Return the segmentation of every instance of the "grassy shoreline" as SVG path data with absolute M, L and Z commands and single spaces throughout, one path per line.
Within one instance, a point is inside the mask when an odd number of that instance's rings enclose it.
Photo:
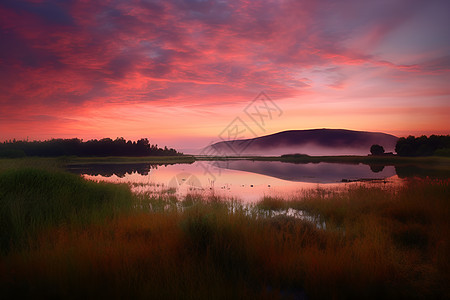
M 7 297 L 22 297 L 84 298 L 103 297 L 217 299 L 242 298 L 281 299 L 306 297 L 310 299 L 348 299 L 449 298 L 450 262 L 450 184 L 449 180 L 414 179 L 401 186 L 380 187 L 354 186 L 346 190 L 328 189 L 314 189 L 291 199 L 265 198 L 250 207 L 235 199 L 194 195 L 178 198 L 171 194 L 132 194 L 127 186 L 91 182 L 58 169 L 59 160 L 0 161 L 0 204 L 1 221 L 9 223 L 1 229 L 4 250 L 0 255 L 0 292 Z M 296 218 L 287 214 L 289 208 L 307 214 L 310 218 Z M 327 226 L 317 227 L 312 220 L 317 220 Z

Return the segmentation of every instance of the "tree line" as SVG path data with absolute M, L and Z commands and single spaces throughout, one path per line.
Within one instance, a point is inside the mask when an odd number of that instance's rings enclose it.
M 430 156 L 434 155 L 443 156 L 450 156 L 450 135 L 431 135 L 430 137 L 424 136 L 417 137 L 411 136 L 399 138 L 396 144 L 395 150 L 399 156 Z
M 0 144 L 0 156 L 7 157 L 36 156 L 48 157 L 63 156 L 79 156 L 83 157 L 90 156 L 170 156 L 183 155 L 181 153 L 172 148 L 161 148 L 156 145 L 150 144 L 148 138 L 143 138 L 136 141 L 126 141 L 123 137 L 114 139 L 106 138 L 98 140 L 94 139 L 86 141 L 77 138 L 69 139 L 54 139 L 43 141 L 18 141 L 14 140 L 6 141 Z

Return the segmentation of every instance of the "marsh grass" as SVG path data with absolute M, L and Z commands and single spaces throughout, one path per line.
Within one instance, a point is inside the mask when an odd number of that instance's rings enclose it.
M 18 229 L 6 241 L 26 236 L 26 241 L 3 253 L 0 260 L 0 293 L 6 297 L 97 298 L 164 298 L 207 299 L 254 298 L 281 299 L 300 298 L 322 299 L 449 298 L 450 266 L 450 227 L 449 182 L 441 180 L 415 180 L 404 185 L 387 187 L 353 186 L 345 190 L 322 189 L 310 190 L 293 199 L 265 198 L 253 205 L 244 204 L 235 199 L 225 199 L 212 195 L 190 194 L 181 199 L 170 193 L 133 195 L 126 186 L 90 182 L 70 174 L 45 170 L 23 169 L 0 173 L 2 209 L 2 223 L 5 216 Z M 326 230 L 319 228 L 312 222 L 282 214 L 290 208 L 303 211 L 326 222 Z M 279 214 L 266 214 L 276 210 Z M 12 209 L 16 204 L 21 210 Z
M 64 165 L 67 159 L 62 157 L 60 158 L 40 158 L 24 157 L 22 158 L 8 159 L 4 158 L 0 158 L 0 172 L 8 170 L 16 170 L 22 168 L 27 168 L 31 167 L 36 168 L 47 170 L 60 170 Z
M 0 224 L 1 230 L 0 249 L 6 251 L 10 248 L 24 243 L 38 232 L 48 227 L 66 224 L 84 225 L 99 221 L 125 212 L 131 205 L 130 199 L 134 198 L 127 186 L 87 181 L 78 176 L 64 172 L 33 168 L 10 169 L 0 173 Z

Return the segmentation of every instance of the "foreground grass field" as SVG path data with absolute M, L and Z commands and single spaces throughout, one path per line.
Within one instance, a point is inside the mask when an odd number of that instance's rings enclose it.
M 450 299 L 450 192 L 448 180 L 413 180 L 400 187 L 381 187 L 355 186 L 345 189 L 319 189 L 308 191 L 292 199 L 265 198 L 255 205 L 245 205 L 236 200 L 224 199 L 206 195 L 189 195 L 180 200 L 170 194 L 150 195 L 133 195 L 127 186 L 89 182 L 75 175 L 58 170 L 59 163 L 25 163 L 8 161 L 0 169 L 0 215 L 1 219 L 0 294 L 5 297 L 96 298 L 157 298 L 210 299 L 249 298 L 318 299 L 377 298 Z M 294 217 L 293 212 L 304 217 Z

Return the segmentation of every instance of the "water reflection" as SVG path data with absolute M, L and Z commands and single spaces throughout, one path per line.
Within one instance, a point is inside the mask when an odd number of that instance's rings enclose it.
M 257 174 L 268 176 L 288 181 L 310 183 L 330 183 L 343 182 L 372 179 L 384 179 L 396 175 L 401 178 L 415 177 L 450 178 L 450 168 L 421 164 L 402 164 L 394 165 L 350 163 L 290 163 L 274 161 L 260 161 L 236 160 L 234 161 L 227 161 L 197 162 L 192 165 L 197 166 L 203 166 L 203 173 L 196 169 L 197 175 L 201 177 L 206 175 L 205 170 L 211 167 L 216 169 L 215 175 L 220 175 L 226 170 L 232 170 L 246 172 L 247 179 Z M 171 170 L 176 165 L 176 169 L 184 170 L 187 164 L 160 164 L 138 163 L 113 163 L 109 164 L 101 163 L 95 164 L 74 164 L 69 166 L 69 171 L 77 174 L 109 178 L 115 176 L 119 178 L 124 178 L 133 174 L 147 176 L 159 168 Z M 175 177 L 179 186 L 182 179 Z M 153 179 L 158 179 L 156 174 Z
M 137 173 L 141 175 L 148 175 L 151 169 L 158 166 L 154 165 L 139 163 L 135 163 L 133 164 L 94 164 L 72 165 L 69 168 L 69 170 L 74 173 L 85 175 L 109 177 L 115 175 L 120 178 L 126 177 L 124 175 L 130 174 Z
M 414 176 L 429 176 L 437 173 L 417 166 L 370 165 L 362 164 L 323 163 L 289 163 L 273 161 L 256 161 L 240 160 L 238 161 L 198 161 L 191 164 L 174 164 L 168 165 L 141 163 L 113 164 L 87 164 L 70 166 L 69 170 L 92 180 L 129 184 L 134 192 L 166 193 L 170 192 L 179 196 L 184 196 L 189 193 L 213 193 L 221 196 L 238 198 L 245 201 L 257 201 L 266 196 L 274 196 L 287 197 L 304 189 L 316 188 L 320 186 L 330 187 L 335 186 L 344 187 L 349 184 L 356 184 L 363 180 L 364 184 L 397 183 L 399 177 L 403 178 Z M 441 171 L 440 176 L 450 177 L 447 171 Z M 213 177 L 205 171 L 214 173 Z
M 316 163 L 297 164 L 274 161 L 216 161 L 215 166 L 224 169 L 230 169 L 265 175 L 289 181 L 313 183 L 331 183 L 360 180 L 375 179 L 383 179 L 396 175 L 395 170 L 393 166 L 388 166 L 376 169 L 376 173 L 370 166 L 362 164 L 324 163 L 326 162 Z
M 369 166 L 372 172 L 374 173 L 378 173 L 383 171 L 385 166 L 384 165 L 374 164 L 369 164 Z
M 425 178 L 446 179 L 450 178 L 450 168 L 443 166 L 431 166 L 423 164 L 404 164 L 402 165 L 395 165 L 395 171 L 399 178 L 407 178 L 414 177 Z
M 166 166 L 171 164 L 160 164 L 138 163 L 115 163 L 107 164 L 103 163 L 101 164 L 74 164 L 70 165 L 68 169 L 72 172 L 77 174 L 84 175 L 99 176 L 110 177 L 114 175 L 120 178 L 122 178 L 128 175 L 135 173 L 146 176 L 150 173 L 152 169 L 156 169 L 160 166 Z
M 342 187 L 364 181 L 364 184 L 397 184 L 400 179 L 411 177 L 427 177 L 450 178 L 449 168 L 433 168 L 428 165 L 415 165 L 407 164 L 399 165 L 324 163 L 290 163 L 275 161 L 260 161 L 236 160 L 234 161 L 198 161 L 191 164 L 156 164 L 142 163 L 112 164 L 94 164 L 70 165 L 69 170 L 92 180 L 129 184 L 132 190 L 137 193 L 170 193 L 182 197 L 190 193 L 211 193 L 225 197 L 237 198 L 247 202 L 257 201 L 266 196 L 289 197 L 300 192 L 305 189 L 317 188 L 318 186 L 331 187 Z

